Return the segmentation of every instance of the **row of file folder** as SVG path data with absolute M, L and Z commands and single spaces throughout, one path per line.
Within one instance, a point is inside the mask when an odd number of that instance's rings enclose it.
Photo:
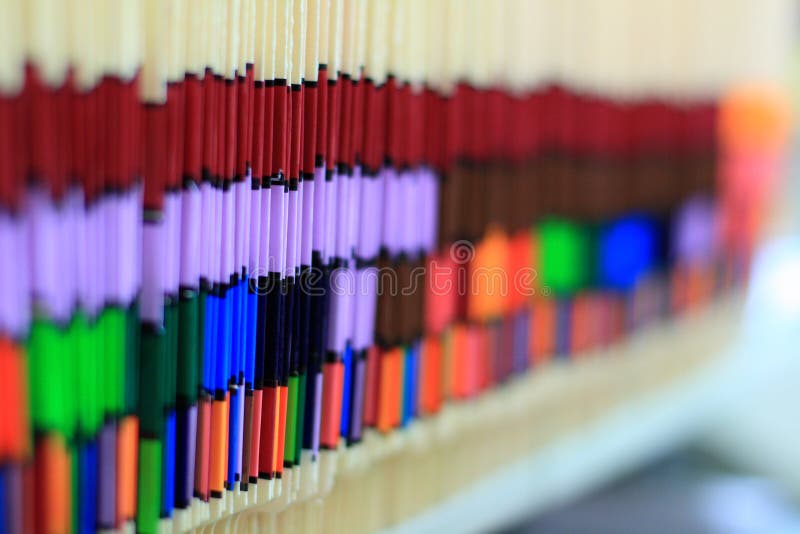
M 210 503 L 257 490 L 263 502 L 292 488 L 283 482 L 318 462 L 321 452 L 359 446 L 365 432 L 398 433 L 415 418 L 434 417 L 444 404 L 473 398 L 553 359 L 620 342 L 632 331 L 703 303 L 743 281 L 763 208 L 770 160 L 785 130 L 785 114 L 766 94 L 742 92 L 721 105 L 721 89 L 707 90 L 701 64 L 678 61 L 663 64 L 674 84 L 642 57 L 617 58 L 641 33 L 623 23 L 615 36 L 568 40 L 547 25 L 548 16 L 577 35 L 589 16 L 553 1 L 291 0 L 123 0 L 109 4 L 98 0 L 5 0 L 0 12 L 0 191 L 0 532 L 90 532 L 134 526 L 137 532 L 156 532 L 186 509 L 205 522 Z M 686 36 L 655 34 L 641 45 L 648 50 L 696 49 L 700 58 L 714 56 L 702 32 L 686 21 Z M 623 13 L 650 12 L 632 1 L 615 0 L 605 11 L 597 1 L 586 8 L 610 25 Z M 744 163 L 718 163 L 744 146 L 751 157 Z M 692 9 L 684 0 L 674 6 L 675 22 Z

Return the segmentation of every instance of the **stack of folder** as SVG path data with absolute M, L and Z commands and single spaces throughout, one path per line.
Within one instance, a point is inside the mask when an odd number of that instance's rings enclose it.
M 590 0 L 1 0 L 0 16 L 0 532 L 188 531 L 255 505 L 276 514 L 316 500 L 336 483 L 335 469 L 351 457 L 392 497 L 391 467 L 365 460 L 372 440 L 390 441 L 455 405 L 471 406 L 492 392 L 513 391 L 542 368 L 627 342 L 632 334 L 699 307 L 742 285 L 778 177 L 790 119 L 780 91 L 745 83 L 771 77 L 761 68 L 780 55 L 782 32 L 758 33 L 789 13 L 789 1 L 705 0 Z M 340 502 L 359 529 L 388 522 L 388 517 L 358 523 L 358 502 Z

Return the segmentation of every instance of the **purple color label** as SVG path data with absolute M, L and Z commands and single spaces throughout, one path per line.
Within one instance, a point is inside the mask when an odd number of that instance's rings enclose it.
M 399 231 L 402 215 L 400 211 L 402 196 L 402 189 L 399 174 L 392 168 L 386 168 L 384 176 L 384 199 L 382 243 L 387 249 L 391 255 L 398 255 L 401 250 L 401 239 Z
M 290 197 L 285 191 L 282 196 L 283 215 L 281 219 L 280 245 L 279 260 L 279 272 L 284 273 L 286 270 L 288 260 L 287 256 L 288 240 L 289 210 L 289 199 Z
M 261 242 L 260 228 L 261 222 L 261 205 L 262 191 L 259 189 L 248 191 L 250 207 L 249 227 L 247 235 L 248 251 L 248 273 L 257 276 L 259 269 L 260 250 Z M 266 224 L 269 224 L 267 219 Z
M 272 223 L 271 218 L 272 196 L 272 189 L 260 189 L 260 208 L 261 212 L 259 226 L 259 249 L 258 276 L 264 276 L 270 267 L 269 260 L 271 252 L 270 248 L 271 244 L 271 229 Z
M 123 265 L 124 260 L 122 256 L 125 238 L 125 234 L 131 234 L 131 228 L 124 226 L 124 198 L 113 195 L 99 199 L 85 212 L 76 235 L 78 242 L 78 254 L 83 254 L 84 258 L 78 258 L 77 270 L 79 299 L 83 308 L 89 317 L 94 317 L 99 313 L 107 299 L 118 302 L 127 302 L 124 286 L 123 269 L 132 267 Z M 131 262 L 138 263 L 139 258 L 129 258 Z
M 223 239 L 224 232 L 223 223 L 223 216 L 224 194 L 222 190 L 218 188 L 214 190 L 215 199 L 214 220 L 212 228 L 214 239 L 210 259 L 215 282 L 220 283 L 227 282 L 224 276 Z
M 361 187 L 359 234 L 358 243 L 356 248 L 358 257 L 365 259 L 370 259 L 377 256 L 380 248 L 381 230 L 381 223 L 380 214 L 382 207 L 383 183 L 381 179 L 369 178 L 362 178 Z
M 421 248 L 427 252 L 432 252 L 436 247 L 438 222 L 439 186 L 438 180 L 436 174 L 430 169 L 424 168 L 420 170 L 421 197 L 424 203 L 424 207 L 422 215 L 421 242 L 420 243 Z
M 236 456 L 235 473 L 242 475 L 242 461 L 244 429 L 243 430 L 244 420 L 245 393 L 244 384 L 240 382 L 238 395 L 236 396 L 237 400 L 238 416 L 238 433 L 237 435 L 239 439 L 236 452 Z
M 124 234 L 126 243 L 122 247 L 121 252 L 122 262 L 126 267 L 124 273 L 120 275 L 120 281 L 124 282 L 130 281 L 130 286 L 123 289 L 126 303 L 130 303 L 137 297 L 142 281 L 141 263 L 142 247 L 142 226 L 143 213 L 141 207 L 143 200 L 142 187 L 137 187 L 126 196 L 124 226 L 126 230 Z
M 354 325 L 353 348 L 358 351 L 369 348 L 373 343 L 375 321 L 377 290 L 377 280 L 378 272 L 377 268 L 372 267 L 355 271 L 355 294 L 356 302 L 354 308 L 354 316 L 353 321 Z
M 281 236 L 284 217 L 284 205 L 283 198 L 285 195 L 282 188 L 273 186 L 270 190 L 270 221 L 267 264 L 269 272 L 281 272 L 281 268 L 282 256 L 281 252 L 282 236 Z
M 320 251 L 323 258 L 326 256 L 326 244 L 325 240 L 326 236 L 325 230 L 326 226 L 327 183 L 325 180 L 325 171 L 324 167 L 318 167 L 315 169 L 314 188 L 314 198 L 313 207 L 314 211 L 312 244 L 313 250 Z
M 300 184 L 303 189 L 302 194 L 303 205 L 302 206 L 302 213 L 300 259 L 301 265 L 307 266 L 311 266 L 314 230 L 313 232 L 314 219 L 315 189 L 317 181 L 306 181 Z
M 314 460 L 318 456 L 320 441 L 321 415 L 322 392 L 323 384 L 323 374 L 318 372 L 314 378 L 315 383 L 314 396 L 312 438 L 312 453 Z
M 402 194 L 398 211 L 400 219 L 396 222 L 400 228 L 400 236 L 401 241 L 399 244 L 401 251 L 408 253 L 414 253 L 417 245 L 419 232 L 419 217 L 420 207 L 417 174 L 411 171 L 403 171 L 400 176 L 400 181 Z
M 201 193 L 201 219 L 200 252 L 200 276 L 208 280 L 213 280 L 214 276 L 214 271 L 211 266 L 212 247 L 214 243 L 213 232 L 215 202 L 213 189 L 209 183 L 203 182 L 200 189 Z
M 135 285 L 136 293 L 131 295 L 132 299 L 137 296 L 142 284 L 143 277 L 141 265 L 141 259 L 143 251 L 142 245 L 143 239 L 143 211 L 141 208 L 143 201 L 143 186 L 138 186 L 136 193 L 136 200 L 133 207 L 133 214 L 135 222 L 134 227 L 135 230 L 134 241 L 136 247 L 134 251 L 133 262 L 135 266 L 136 283 Z
M 353 179 L 346 176 L 337 175 L 334 179 L 337 186 L 337 198 L 336 202 L 338 207 L 335 231 L 335 255 L 340 258 L 348 258 L 350 255 L 349 251 L 350 217 L 352 208 L 350 204 L 350 190 Z
M 165 243 L 163 226 L 159 223 L 144 223 L 143 228 L 142 257 L 143 275 L 140 305 L 140 313 L 143 320 L 148 320 L 160 325 L 163 320 L 164 268 L 164 249 Z
M 5 467 L 5 482 L 6 486 L 5 497 L 5 502 L 0 503 L 0 506 L 5 506 L 6 514 L 6 525 L 7 531 L 12 533 L 23 532 L 23 514 L 24 508 L 22 498 L 24 494 L 22 467 L 13 463 Z
M 170 293 L 177 294 L 179 286 L 180 266 L 180 260 L 179 256 L 180 250 L 181 204 L 181 194 L 169 193 L 165 197 L 165 201 L 164 222 L 167 241 L 165 251 L 165 290 Z
M 352 312 L 354 301 L 354 287 L 355 283 L 353 270 L 345 268 L 338 268 L 331 273 L 330 304 L 329 314 L 330 320 L 328 350 L 341 354 L 344 350 L 351 333 L 352 317 Z
M 221 268 L 222 282 L 228 282 L 230 275 L 234 273 L 235 269 L 234 264 L 235 260 L 234 256 L 235 252 L 234 234 L 235 216 L 234 208 L 235 204 L 234 188 L 223 193 L 222 234 L 222 241 L 221 256 L 222 266 Z
M 342 207 L 337 204 L 339 180 L 338 174 L 334 170 L 331 182 L 327 182 L 326 187 L 326 209 L 325 230 L 326 236 L 325 255 L 324 259 L 327 264 L 332 256 L 336 254 L 335 241 L 337 228 L 336 228 L 338 216 L 337 213 Z
M 523 372 L 526 368 L 528 364 L 529 328 L 530 323 L 528 310 L 522 310 L 515 314 L 513 320 L 513 368 L 514 372 L 519 373 Z
M 366 222 L 362 217 L 360 209 L 360 204 L 362 181 L 361 170 L 361 166 L 356 166 L 352 177 L 345 178 L 349 181 L 348 202 L 348 214 L 346 252 L 347 257 L 352 256 L 356 249 L 358 241 L 358 227 L 362 221 Z
M 234 238 L 235 254 L 235 260 L 234 267 L 239 273 L 247 264 L 246 244 L 247 232 L 249 225 L 249 215 L 248 211 L 249 205 L 248 199 L 249 179 L 234 184 L 235 204 L 235 234 Z
M 188 440 L 187 448 L 183 457 L 186 467 L 185 471 L 184 487 L 188 492 L 182 496 L 185 502 L 191 502 L 192 492 L 194 485 L 195 465 L 195 461 L 197 434 L 197 405 L 189 407 L 188 418 L 188 426 L 187 430 Z
M 100 430 L 98 441 L 98 476 L 97 499 L 97 521 L 100 526 L 110 528 L 115 525 L 116 515 L 116 425 L 107 422 Z
M 288 195 L 289 199 L 288 207 L 287 234 L 286 239 L 287 243 L 286 262 L 286 266 L 284 272 L 284 276 L 293 276 L 297 266 L 298 250 L 297 252 L 298 240 L 298 222 L 299 216 L 298 209 L 300 206 L 299 201 L 300 191 L 290 191 Z
M 15 284 L 17 283 L 15 276 L 17 269 L 17 262 L 5 261 L 0 261 L 0 331 L 19 334 L 23 332 L 16 332 L 18 318 L 15 313 L 16 306 L 30 308 L 29 303 L 24 301 L 16 301 Z M 10 255 L 16 254 L 16 221 L 7 214 L 0 212 L 0 252 L 5 257 L 14 257 Z M 25 255 L 20 257 L 21 263 L 26 259 Z
M 673 227 L 674 236 L 673 247 L 673 253 L 680 262 L 708 264 L 712 261 L 715 251 L 715 209 L 712 200 L 697 196 L 686 202 L 674 218 Z
M 63 294 L 63 311 L 69 319 L 78 301 L 78 293 L 77 276 L 78 262 L 77 258 L 79 251 L 74 245 L 75 236 L 81 231 L 84 214 L 82 192 L 72 189 L 68 193 L 59 212 L 61 223 L 59 229 L 58 243 L 60 251 L 57 257 L 62 261 L 61 266 L 56 265 L 48 267 L 56 270 L 60 286 L 57 290 Z M 107 294 L 102 280 L 100 281 L 102 294 Z M 62 311 L 58 311 L 58 316 L 61 316 Z
M 113 196 L 99 201 L 87 211 L 83 220 L 82 230 L 77 233 L 79 255 L 77 272 L 79 301 L 90 318 L 96 316 L 102 308 L 106 296 L 103 293 L 104 287 L 109 293 L 108 297 L 119 302 L 126 302 L 122 280 L 118 277 L 115 281 L 110 273 L 121 272 L 123 268 L 121 254 L 122 243 L 119 243 L 119 254 L 113 249 L 106 248 L 106 235 L 119 236 L 132 233 L 130 228 L 122 228 L 122 223 L 119 218 L 107 217 L 104 212 L 115 212 L 119 215 L 119 203 L 112 202 Z M 116 271 L 111 270 L 111 264 L 115 264 Z M 138 258 L 129 260 L 138 262 Z M 104 280 L 100 284 L 97 280 Z
M 365 383 L 365 361 L 361 358 L 356 363 L 354 388 L 351 419 L 351 438 L 354 440 L 360 440 L 362 433 L 362 427 Z
M 30 209 L 28 213 L 28 219 L 30 240 L 29 240 L 32 276 L 33 292 L 36 300 L 40 302 L 54 319 L 65 321 L 69 319 L 70 310 L 68 293 L 61 288 L 58 281 L 60 266 L 68 260 L 61 256 L 60 230 L 63 228 L 61 218 L 50 200 L 43 191 L 35 191 L 30 196 Z

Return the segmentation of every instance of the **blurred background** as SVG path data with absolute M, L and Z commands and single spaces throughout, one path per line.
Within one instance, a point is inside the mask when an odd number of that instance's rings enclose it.
M 632 472 L 623 472 L 598 489 L 544 513 L 526 517 L 499 530 L 509 533 L 641 532 L 658 533 L 800 533 L 800 422 L 797 415 L 800 404 L 800 199 L 800 140 L 795 122 L 789 168 L 778 208 L 774 214 L 765 243 L 761 246 L 751 280 L 746 311 L 731 350 L 739 351 L 750 360 L 748 380 L 735 381 L 714 391 L 722 397 L 719 410 L 703 420 L 698 430 Z M 795 47 L 788 86 L 794 99 L 795 117 L 800 94 L 800 46 Z
M 714 390 L 719 409 L 703 419 L 696 430 L 632 472 L 623 471 L 614 480 L 596 490 L 535 517 L 527 517 L 501 530 L 510 533 L 640 532 L 659 533 L 781 533 L 800 532 L 800 423 L 797 412 L 800 401 L 800 139 L 796 120 L 800 95 L 800 23 L 794 32 L 797 39 L 787 65 L 786 85 L 793 102 L 794 128 L 786 180 L 752 273 L 746 309 L 730 350 L 741 353 L 749 362 L 741 372 L 749 376 Z
M 694 428 L 685 436 L 678 430 L 667 450 L 628 472 L 623 464 L 606 485 L 539 515 L 525 517 L 501 530 L 510 533 L 640 532 L 659 533 L 781 533 L 800 532 L 800 424 L 796 415 L 800 400 L 800 215 L 800 141 L 795 124 L 788 172 L 780 200 L 753 269 L 745 311 L 730 350 L 747 362 L 731 375 L 739 377 L 727 383 L 722 379 L 711 391 L 715 408 L 697 420 L 687 414 L 686 425 Z M 799 46 L 795 48 L 790 86 L 797 111 Z
M 596 447 L 594 452 L 567 444 L 535 461 L 516 463 L 484 485 L 449 500 L 442 508 L 400 527 L 397 531 L 433 531 L 444 525 L 457 525 L 460 531 L 493 531 L 507 533 L 616 533 L 625 532 L 718 534 L 739 533 L 800 533 L 800 318 L 800 133 L 797 122 L 800 98 L 800 3 L 794 4 L 793 46 L 767 70 L 774 79 L 776 74 L 792 105 L 792 139 L 782 183 L 755 258 L 741 319 L 729 333 L 731 342 L 724 350 L 730 365 L 700 384 L 685 385 L 641 412 L 644 417 L 628 420 L 630 427 L 614 422 L 589 433 Z M 547 486 L 551 496 L 543 498 L 540 486 Z
M 675 390 L 622 421 L 609 421 L 568 443 L 562 443 L 533 460 L 515 463 L 487 482 L 452 498 L 441 507 L 394 529 L 401 532 L 434 531 L 447 525 L 462 531 L 494 531 L 508 533 L 607 533 L 632 532 L 665 533 L 800 533 L 800 424 L 796 415 L 800 400 L 800 206 L 800 139 L 795 125 L 789 168 L 777 208 L 755 260 L 742 316 L 726 350 L 726 364 L 698 382 L 676 386 Z M 794 96 L 800 94 L 796 76 L 791 86 Z M 800 59 L 800 47 L 795 50 L 795 59 Z

